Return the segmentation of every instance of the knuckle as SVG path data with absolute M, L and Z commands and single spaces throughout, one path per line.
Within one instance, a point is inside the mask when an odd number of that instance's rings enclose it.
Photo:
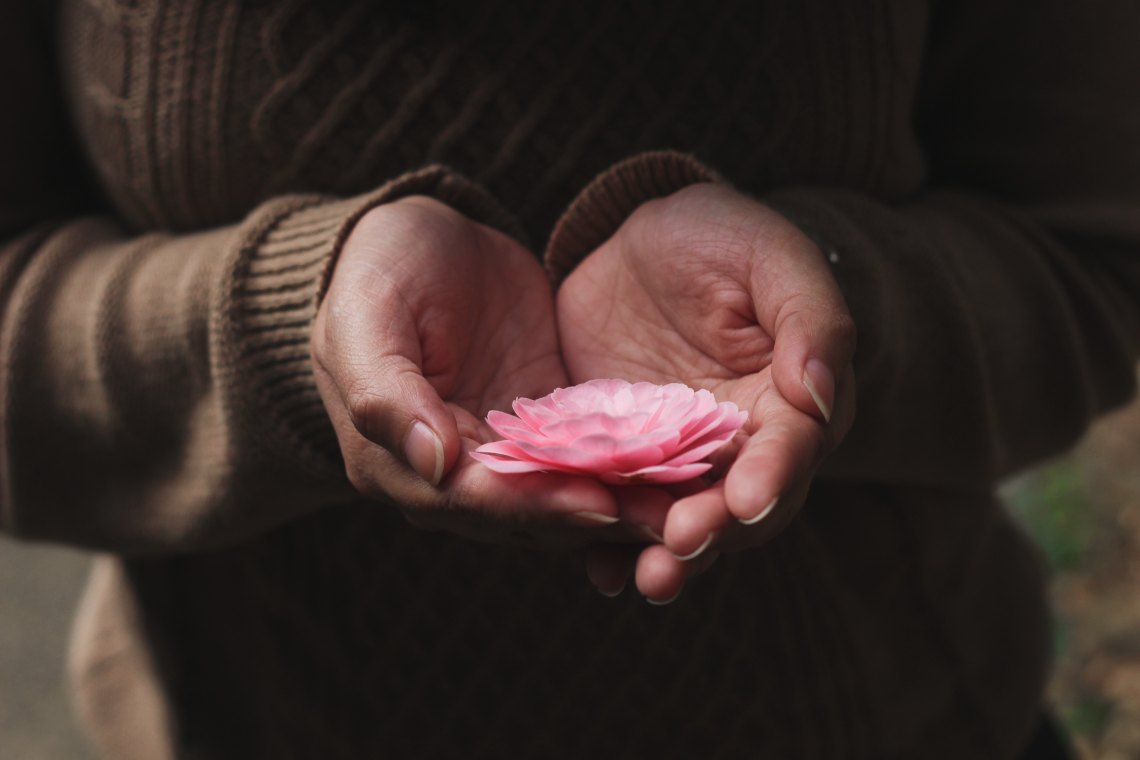
M 465 484 L 449 489 L 440 510 L 454 514 L 463 514 L 479 518 L 486 518 L 497 517 L 504 525 L 517 526 L 518 522 L 511 519 L 510 513 L 497 515 L 492 507 L 479 498 L 477 491 L 470 486 Z
M 378 438 L 386 439 L 389 433 L 384 422 L 385 399 L 374 391 L 361 388 L 349 388 L 345 396 L 345 406 L 350 420 L 358 432 L 367 439 L 379 442 Z
M 370 500 L 383 500 L 386 495 L 379 487 L 370 470 L 362 465 L 356 458 L 346 457 L 345 462 L 345 472 L 350 485 L 361 495 Z
M 855 322 L 851 315 L 845 311 L 834 313 L 829 321 L 828 331 L 834 340 L 847 347 L 853 348 L 856 342 L 857 334 Z

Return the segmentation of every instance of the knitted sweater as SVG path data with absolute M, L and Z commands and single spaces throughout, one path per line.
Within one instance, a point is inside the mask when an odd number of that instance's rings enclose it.
M 1131 2 L 842 0 L 608 3 L 159 0 L 60 0 L 57 14 L 30 0 L 3 4 L 0 19 L 0 527 L 17 535 L 102 550 L 76 629 L 71 665 L 80 711 L 100 751 L 113 758 L 608 757 L 1010 758 L 1026 740 L 1039 707 L 1050 647 L 1039 559 L 990 494 L 995 479 L 1069 446 L 1095 416 L 1132 396 L 1140 337 L 1140 71 L 1140 7 Z M 355 500 L 312 379 L 309 328 L 341 241 L 367 208 L 407 194 L 430 194 L 543 250 L 556 281 L 613 232 L 637 204 L 715 175 L 781 210 L 838 255 L 837 272 L 858 327 L 858 420 L 793 524 L 768 546 L 726 557 L 667 608 L 595 594 L 574 557 L 479 545 L 410 528 L 391 506 Z

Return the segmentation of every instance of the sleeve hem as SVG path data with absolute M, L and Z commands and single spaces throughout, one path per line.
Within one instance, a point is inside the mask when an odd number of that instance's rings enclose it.
M 555 284 L 561 283 L 580 262 L 613 235 L 633 212 L 643 203 L 670 195 L 692 184 L 723 181 L 717 173 L 690 155 L 674 151 L 658 151 L 639 154 L 614 165 L 591 181 L 578 195 L 558 221 L 545 251 L 544 262 L 549 276 Z

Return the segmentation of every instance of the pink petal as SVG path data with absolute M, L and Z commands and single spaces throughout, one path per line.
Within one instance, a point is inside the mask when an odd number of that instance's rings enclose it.
M 630 389 L 638 409 L 643 410 L 660 406 L 664 399 L 662 392 L 663 386 L 659 386 L 653 383 L 645 382 L 639 382 L 633 384 Z
M 703 416 L 703 412 L 701 412 L 702 400 L 693 394 L 686 398 L 667 398 L 662 400 L 662 407 L 656 425 L 667 426 L 682 429 L 684 425 L 697 417 Z
M 530 472 L 551 470 L 551 466 L 541 463 L 508 459 L 503 459 L 477 451 L 470 452 L 470 456 L 494 471 L 507 474 L 516 474 Z
M 645 426 L 647 415 L 640 413 L 624 417 L 620 417 L 601 412 L 565 418 L 543 426 L 541 432 L 549 440 L 569 443 L 585 436 L 603 434 L 618 439 L 628 438 L 639 434 Z
M 712 465 L 708 463 L 696 463 L 675 467 L 668 467 L 660 465 L 643 468 L 632 472 L 620 473 L 607 473 L 601 476 L 601 481 L 612 484 L 626 484 L 642 482 L 669 483 L 674 483 L 686 481 L 698 476 L 709 470 Z
M 683 449 L 673 457 L 661 463 L 664 466 L 679 466 L 688 464 L 702 459 L 726 445 L 735 433 L 729 433 L 711 439 L 705 440 L 692 447 Z
M 501 440 L 483 444 L 474 451 L 482 454 L 515 459 L 523 461 L 532 461 L 532 457 L 520 447 L 520 443 L 512 440 Z
M 611 462 L 615 442 L 607 436 L 589 436 L 578 441 L 573 446 L 561 445 L 538 446 L 522 442 L 515 444 L 523 451 L 526 459 L 591 472 L 607 469 Z
M 542 433 L 531 428 L 526 422 L 515 416 L 500 411 L 492 410 L 486 417 L 487 424 L 501 436 L 508 439 L 526 440 L 535 443 L 541 443 L 544 439 Z
M 515 444 L 526 459 L 544 462 L 552 465 L 597 474 L 617 469 L 637 468 L 659 463 L 665 458 L 664 451 L 659 447 L 639 440 L 617 441 L 606 435 L 595 435 L 576 440 L 573 445 L 537 446 L 520 441 Z
M 537 430 L 544 424 L 560 419 L 562 415 L 557 409 L 553 409 L 541 402 L 550 397 L 546 397 L 538 401 L 521 398 L 515 400 L 512 405 L 515 414 L 529 426 Z
M 619 379 L 593 379 L 577 386 L 573 386 L 562 390 L 568 393 L 605 397 L 613 397 L 621 391 L 630 389 L 632 384 L 627 381 Z
M 629 386 L 619 390 L 612 398 L 608 411 L 612 410 L 611 414 L 620 415 L 628 415 L 637 411 L 635 399 Z
M 696 391 L 678 383 L 660 386 L 650 383 L 631 383 L 617 379 L 600 379 L 558 390 L 538 400 L 516 399 L 513 407 L 517 417 L 496 410 L 487 415 L 488 425 L 506 439 L 479 447 L 473 456 L 488 466 L 502 472 L 524 472 L 550 470 L 594 475 L 606 482 L 680 482 L 707 471 L 711 465 L 699 461 L 728 442 L 748 416 L 728 402 L 718 404 L 712 393 L 703 389 Z
M 704 417 L 687 426 L 682 430 L 681 445 L 685 446 L 718 430 L 730 430 L 734 432 L 742 426 L 747 419 L 747 414 L 737 409 L 736 405 L 730 402 L 724 402 Z
M 520 444 L 514 441 L 498 441 L 481 445 L 470 455 L 497 472 L 505 472 L 557 471 L 588 475 L 594 473 L 577 469 L 564 463 L 546 461 L 534 457 L 523 447 L 529 444 Z

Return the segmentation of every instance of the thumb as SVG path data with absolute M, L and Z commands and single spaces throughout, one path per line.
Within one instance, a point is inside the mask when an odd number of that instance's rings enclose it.
M 772 329 L 774 348 L 772 369 L 774 382 L 780 394 L 801 412 L 829 422 L 836 403 L 838 380 L 846 375 L 855 351 L 855 326 L 835 279 L 822 253 L 814 243 L 801 234 L 784 240 L 785 250 L 781 254 L 765 256 L 769 265 L 752 271 L 752 278 L 762 278 L 763 282 L 754 282 L 753 290 L 764 303 L 756 303 L 757 312 Z
M 422 374 L 420 367 L 406 356 L 388 355 L 376 358 L 370 378 L 344 390 L 342 398 L 352 424 L 361 436 L 383 447 L 405 462 L 421 477 L 435 487 L 455 465 L 459 455 L 460 445 L 458 428 L 454 415 Z
M 459 460 L 460 440 L 456 417 L 424 375 L 420 334 L 406 301 L 394 294 L 373 291 L 373 296 L 361 299 L 340 293 L 333 282 L 319 315 L 313 341 L 314 366 L 319 376 L 322 395 L 326 404 L 335 403 L 342 407 L 344 414 L 332 415 L 343 450 L 345 435 L 358 435 L 388 450 L 435 487 Z
M 780 394 L 803 413 L 829 422 L 835 410 L 838 381 L 846 375 L 854 349 L 854 326 L 846 311 L 813 308 L 798 308 L 784 320 L 776 335 L 773 363 L 773 379 Z

